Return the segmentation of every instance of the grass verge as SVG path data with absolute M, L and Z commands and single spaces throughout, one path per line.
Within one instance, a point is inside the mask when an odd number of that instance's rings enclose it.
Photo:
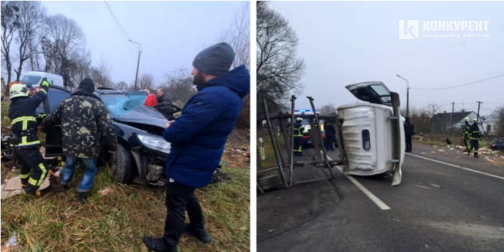
M 267 131 L 268 130 L 263 130 L 262 134 L 260 134 L 264 144 L 265 160 L 260 160 L 262 169 L 267 168 L 275 166 L 277 166 L 275 155 L 271 139 Z M 284 160 L 288 160 L 287 148 L 285 145 L 284 141 L 283 136 L 278 136 L 277 134 L 277 139 L 280 146 L 280 149 L 284 158 Z M 258 167 L 258 169 L 261 169 L 261 168 Z M 259 142 L 258 145 L 259 147 Z
M 109 169 L 100 169 L 96 177 L 91 196 L 88 202 L 82 206 L 78 206 L 76 188 L 83 172 L 77 173 L 71 185 L 74 189 L 66 193 L 49 192 L 41 198 L 34 199 L 21 195 L 10 198 L 2 202 L 1 217 L 1 239 L 3 244 L 16 231 L 19 246 L 10 251 L 147 251 L 141 240 L 144 235 L 155 236 L 162 236 L 166 213 L 164 188 L 155 188 L 138 185 L 127 186 L 115 183 Z M 205 214 L 207 229 L 214 240 L 213 244 L 207 245 L 199 242 L 194 238 L 183 235 L 179 247 L 179 251 L 249 251 L 249 220 L 249 170 L 226 167 L 221 170 L 231 179 L 196 191 Z M 97 192 L 107 187 L 111 189 L 112 193 L 102 196 Z M 2 166 L 2 174 L 10 173 L 7 167 Z

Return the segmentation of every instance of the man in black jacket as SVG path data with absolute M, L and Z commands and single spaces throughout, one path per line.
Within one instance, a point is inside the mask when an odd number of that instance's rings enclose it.
M 160 88 L 156 90 L 156 96 L 158 104 L 165 103 L 172 104 L 172 101 L 168 94 L 166 93 L 164 89 Z
M 325 136 L 324 143 L 327 151 L 334 151 L 334 143 L 336 138 L 336 134 L 334 126 L 328 121 L 326 121 L 324 126 L 325 132 Z
M 41 83 L 41 89 L 33 96 L 29 98 L 29 89 L 21 84 L 13 84 L 10 91 L 11 103 L 9 110 L 9 117 L 11 120 L 11 129 L 15 136 L 15 152 L 22 164 L 21 172 L 20 176 L 22 185 L 27 194 L 37 196 L 41 194 L 38 190 L 46 177 L 48 172 L 48 166 L 38 149 L 41 144 L 36 133 L 37 129 L 36 109 L 42 101 L 46 98 L 48 89 L 50 85 L 45 77 Z
M 409 117 L 408 116 L 405 120 L 404 127 L 406 143 L 406 152 L 411 152 L 412 150 L 412 135 L 414 135 L 414 126 L 410 121 Z

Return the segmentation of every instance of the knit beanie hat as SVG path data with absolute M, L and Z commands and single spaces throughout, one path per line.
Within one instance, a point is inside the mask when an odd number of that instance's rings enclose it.
M 227 43 L 223 42 L 209 47 L 200 52 L 195 58 L 193 62 L 193 66 L 201 72 L 207 74 L 215 76 L 219 76 L 227 73 L 229 70 L 234 60 L 235 54 L 233 48 Z
M 78 87 L 78 89 L 84 90 L 93 93 L 95 90 L 95 85 L 92 79 L 90 78 L 84 78 L 80 83 Z

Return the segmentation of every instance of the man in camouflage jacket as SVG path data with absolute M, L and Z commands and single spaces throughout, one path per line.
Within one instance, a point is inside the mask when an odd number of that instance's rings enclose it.
M 61 183 L 67 191 L 69 188 L 69 184 L 73 176 L 77 159 L 81 159 L 85 166 L 84 175 L 77 190 L 79 197 L 79 202 L 84 203 L 92 187 L 95 175 L 97 171 L 97 160 L 103 146 L 110 153 L 114 153 L 117 146 L 117 140 L 108 110 L 100 99 L 100 98 L 93 94 L 95 87 L 94 83 L 90 78 L 86 78 L 80 84 L 77 91 L 60 103 L 53 114 L 47 117 L 44 122 L 45 127 L 61 124 L 63 139 L 62 137 L 63 152 L 66 156 L 66 163 L 63 170 Z

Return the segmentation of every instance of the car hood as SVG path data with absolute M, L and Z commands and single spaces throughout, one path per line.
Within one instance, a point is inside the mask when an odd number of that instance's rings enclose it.
M 115 119 L 120 122 L 129 123 L 134 123 L 150 125 L 159 127 L 164 128 L 168 120 L 164 116 L 154 109 L 146 106 L 138 106 L 138 107 L 124 115 L 116 116 Z

